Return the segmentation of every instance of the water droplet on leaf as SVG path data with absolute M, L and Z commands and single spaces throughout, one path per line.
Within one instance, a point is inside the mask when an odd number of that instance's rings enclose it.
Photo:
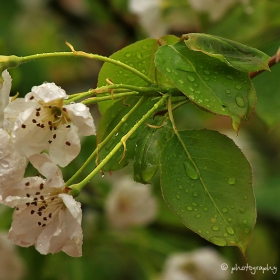
M 235 232 L 233 228 L 231 227 L 227 227 L 226 230 L 229 234 L 234 235 Z
M 228 184 L 233 185 L 234 185 L 236 181 L 234 177 L 232 177 L 228 178 L 228 182 L 227 180 Z
M 191 179 L 195 180 L 199 178 L 199 174 L 196 169 L 192 162 L 189 160 L 184 162 L 183 163 L 187 174 Z
M 220 228 L 217 226 L 212 226 L 212 230 L 215 231 L 219 231 Z
M 242 108 L 245 106 L 245 102 L 243 98 L 239 96 L 236 96 L 235 100 L 238 106 Z
M 209 241 L 216 245 L 221 246 L 225 246 L 227 245 L 227 241 L 222 237 L 213 237 L 209 239 Z

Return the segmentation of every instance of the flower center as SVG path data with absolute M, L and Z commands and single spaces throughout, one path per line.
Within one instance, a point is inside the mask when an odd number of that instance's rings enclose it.
M 26 197 L 32 199 L 24 205 L 24 208 L 28 207 L 30 210 L 30 214 L 35 216 L 38 226 L 45 227 L 49 223 L 53 216 L 55 216 L 59 211 L 65 207 L 63 201 L 58 195 L 63 192 L 62 188 L 45 188 L 43 183 L 41 183 L 36 190 L 33 189 L 26 193 Z M 31 184 L 27 181 L 24 185 L 28 186 Z M 19 208 L 16 209 L 19 210 Z

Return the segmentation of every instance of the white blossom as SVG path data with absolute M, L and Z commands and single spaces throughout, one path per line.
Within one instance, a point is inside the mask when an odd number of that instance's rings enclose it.
M 8 122 L 4 114 L 4 110 L 8 105 L 10 100 L 9 96 L 11 88 L 11 83 L 12 79 L 7 70 L 2 72 L 2 81 L 0 81 L 0 144 L 0 195 L 4 198 L 8 195 L 7 190 L 14 184 L 18 181 L 23 178 L 27 162 L 26 158 L 21 156 L 16 150 L 13 144 L 11 136 L 12 123 Z
M 150 37 L 160 37 L 166 34 L 166 28 L 167 30 L 166 24 L 163 20 L 161 14 L 161 9 L 162 1 L 160 0 L 130 0 L 129 3 L 129 10 L 137 15 L 140 23 L 143 28 L 149 36 Z
M 221 269 L 221 265 L 225 263 L 229 264 L 226 260 L 213 249 L 209 248 L 201 248 L 189 253 L 177 253 L 170 255 L 166 261 L 163 272 L 162 276 L 159 280 L 228 280 L 230 275 L 228 271 Z
M 81 225 L 82 213 L 80 203 L 76 201 L 72 196 L 68 194 L 69 188 L 65 188 L 61 170 L 51 160 L 47 154 L 31 155 L 30 161 L 46 179 L 39 177 L 28 177 L 21 180 L 11 191 L 11 194 L 2 203 L 11 207 L 16 207 L 13 216 L 13 220 L 11 228 L 9 232 L 8 238 L 13 240 L 14 243 L 20 246 L 27 247 L 34 245 L 41 254 L 54 253 L 62 251 L 71 256 L 77 257 L 82 255 L 82 243 L 83 237 Z
M 241 2 L 248 10 L 249 0 L 198 0 L 189 0 L 191 7 L 195 10 L 199 12 L 204 12 L 208 14 L 211 21 L 217 21 L 221 19 L 228 11 L 231 8 L 238 2 Z
M 11 88 L 11 84 L 12 80 L 7 70 L 4 70 L 2 73 L 2 82 L 0 77 L 0 126 L 1 128 L 4 118 L 4 110 L 7 106 L 9 102 L 9 96 Z
M 80 140 L 78 134 L 86 136 L 95 134 L 95 127 L 88 107 L 81 103 L 64 105 L 63 100 L 69 98 L 64 90 L 52 83 L 43 83 L 42 85 L 33 87 L 31 92 L 26 95 L 25 98 L 18 98 L 6 107 L 5 112 L 7 118 L 15 123 L 13 134 L 16 148 L 22 155 L 29 158 L 31 155 L 40 153 L 44 150 L 48 150 L 50 156 L 54 162 L 63 167 L 67 165 L 77 156 L 80 151 Z
M 7 239 L 7 233 L 2 231 L 0 233 L 0 261 L 1 259 L 0 266 L 0 280 L 18 280 L 23 279 L 25 272 L 25 268 L 23 263 L 21 259 L 18 254 L 14 245 L 11 241 Z
M 156 218 L 157 210 L 157 203 L 156 198 L 152 196 L 151 192 L 150 185 L 143 185 L 135 182 L 131 179 L 127 177 L 119 179 L 117 184 L 114 184 L 114 188 L 109 194 L 107 198 L 105 207 L 107 216 L 109 220 L 113 227 L 118 228 L 127 228 L 133 226 L 142 226 L 147 224 L 151 222 Z

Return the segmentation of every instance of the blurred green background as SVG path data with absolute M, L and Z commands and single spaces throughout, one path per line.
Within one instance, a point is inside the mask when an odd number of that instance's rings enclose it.
M 172 214 L 161 197 L 158 177 L 153 179 L 152 191 L 159 204 L 159 212 L 156 220 L 147 226 L 132 228 L 125 231 L 112 230 L 105 214 L 104 205 L 112 184 L 108 174 L 104 177 L 96 176 L 79 198 L 83 205 L 83 224 L 84 236 L 83 257 L 74 259 L 63 253 L 52 255 L 42 256 L 33 248 L 16 248 L 25 266 L 25 274 L 22 279 L 63 280 L 75 279 L 84 280 L 139 280 L 160 279 L 166 258 L 174 252 L 187 252 L 206 246 L 212 247 L 228 260 L 229 265 L 275 266 L 280 269 L 280 237 L 280 112 L 280 64 L 273 67 L 271 72 L 261 74 L 253 80 L 257 90 L 258 98 L 255 113 L 248 124 L 243 123 L 237 138 L 233 132 L 228 119 L 210 115 L 195 108 L 189 111 L 177 110 L 176 117 L 180 120 L 179 127 L 215 129 L 232 136 L 252 164 L 258 215 L 257 222 L 252 241 L 247 252 L 247 259 L 243 258 L 237 248 L 213 246 L 183 226 L 179 219 Z M 2 2 L 0 6 L 0 55 L 22 55 L 69 50 L 65 42 L 71 43 L 75 49 L 107 56 L 136 41 L 151 36 L 160 36 L 166 34 L 180 35 L 191 32 L 203 32 L 228 38 L 257 48 L 273 56 L 280 45 L 280 2 L 273 0 L 249 0 L 198 1 L 179 0 L 139 1 L 134 6 L 127 0 L 11 0 Z M 69 94 L 84 91 L 96 87 L 98 73 L 102 63 L 94 61 L 74 58 L 53 59 L 30 62 L 9 71 L 13 79 L 12 96 L 18 92 L 23 96 L 30 91 L 32 86 L 41 84 L 45 81 L 54 82 L 66 90 Z M 82 154 L 63 171 L 66 180 L 83 163 L 95 145 L 95 137 L 84 138 Z M 280 279 L 280 273 L 275 274 L 259 271 L 254 275 L 247 271 L 238 271 L 229 275 L 229 279 Z M 7 231 L 10 227 L 12 210 L 6 208 L 1 212 L 0 228 Z M 99 111 L 93 106 L 92 111 L 98 125 Z M 131 166 L 116 174 L 131 173 Z

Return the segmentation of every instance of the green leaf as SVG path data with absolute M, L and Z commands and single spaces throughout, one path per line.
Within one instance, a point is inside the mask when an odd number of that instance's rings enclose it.
M 123 117 L 131 110 L 138 100 L 138 98 L 127 98 L 125 103 L 121 100 L 117 101 L 110 107 L 106 111 L 101 120 L 98 128 L 97 137 L 97 142 L 99 143 L 106 138 L 107 135 L 121 122 Z M 106 157 L 109 152 L 120 142 L 122 138 L 142 117 L 147 111 L 153 107 L 153 105 L 159 100 L 154 100 L 146 99 L 146 101 L 140 105 L 136 111 L 123 125 L 120 129 L 98 154 L 99 162 Z M 122 168 L 128 164 L 130 159 L 134 158 L 136 144 L 139 139 L 143 134 L 143 129 L 145 128 L 145 124 L 141 124 L 135 133 L 133 133 L 126 143 L 127 150 L 123 159 L 123 146 L 115 153 L 110 160 L 102 169 L 104 171 L 109 171 L 118 170 Z M 147 121 L 149 123 L 153 123 L 152 115 Z
M 159 165 L 159 158 L 167 140 L 170 139 L 173 134 L 173 129 L 171 125 L 170 121 L 165 121 L 162 125 L 162 118 L 161 118 L 155 123 L 161 127 L 156 128 L 152 128 L 148 126 L 145 127 L 142 134 L 143 136 L 137 143 L 134 165 L 134 180 L 141 183 L 146 183 L 155 175 Z
M 190 50 L 202 52 L 209 56 L 214 57 L 225 63 L 231 67 L 243 72 L 253 72 L 261 70 L 269 70 L 268 64 L 270 57 L 266 54 L 256 49 L 240 43 L 220 37 L 207 34 L 194 33 L 190 33 L 182 36 L 181 40 L 183 40 Z
M 141 72 L 157 83 L 162 84 L 169 84 L 169 81 L 163 76 L 155 69 L 154 60 L 154 55 L 159 47 L 158 40 L 154 39 L 146 39 L 137 42 L 128 46 L 113 54 L 110 58 L 120 61 L 128 65 L 133 67 Z M 135 86 L 143 86 L 148 85 L 140 77 L 129 71 L 119 66 L 111 64 L 106 62 L 102 67 L 99 73 L 98 80 L 98 87 L 107 85 L 106 79 L 110 79 L 113 83 L 118 84 L 127 84 Z M 114 103 L 113 99 L 112 101 L 105 101 L 98 104 L 101 115 Z M 174 43 L 178 41 L 178 37 L 173 36 L 169 35 L 162 38 L 165 43 L 170 44 Z
M 213 113 L 231 117 L 233 127 L 237 132 L 240 125 L 241 119 L 248 120 L 255 104 L 256 96 L 254 87 L 247 73 L 242 72 L 230 67 L 218 60 L 202 53 L 189 50 L 183 42 L 179 42 L 174 45 L 167 45 L 160 47 L 155 56 L 155 63 L 157 68 L 181 91 L 193 102 L 199 106 Z
M 252 231 L 256 221 L 255 200 L 252 187 L 252 178 L 251 167 L 244 155 L 232 140 L 218 132 L 203 129 L 201 130 L 190 130 L 179 132 L 180 138 L 176 134 L 168 141 L 161 155 L 160 162 L 160 169 L 162 193 L 166 202 L 171 209 L 182 221 L 187 227 L 209 241 L 217 245 L 224 246 L 238 246 L 244 254 L 252 236 Z

